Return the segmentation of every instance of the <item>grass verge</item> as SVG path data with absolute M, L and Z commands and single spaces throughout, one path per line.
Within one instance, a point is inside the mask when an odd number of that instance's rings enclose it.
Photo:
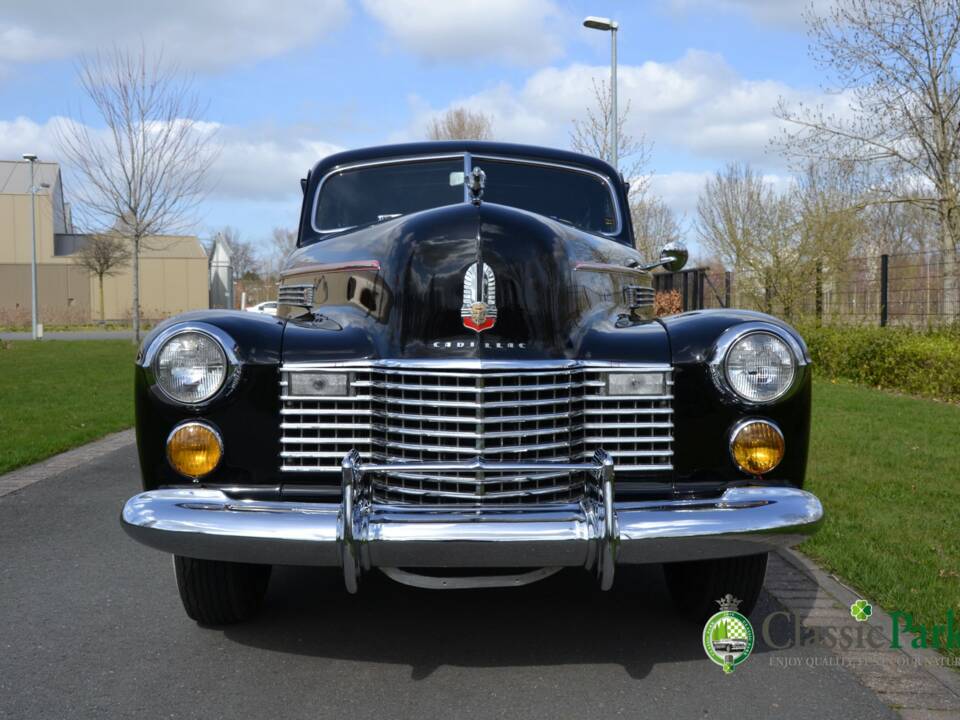
M 133 421 L 133 364 L 135 348 L 129 340 L 104 340 L 99 341 L 43 342 L 28 341 L 0 343 L 0 474 L 34 462 L 132 425 Z
M 823 501 L 827 515 L 821 531 L 800 548 L 849 582 L 868 599 L 877 601 L 887 610 L 904 610 L 928 628 L 946 622 L 948 608 L 960 618 L 960 406 L 891 394 L 847 384 L 818 380 L 814 385 L 812 436 L 807 487 Z M 960 657 L 960 648 L 947 651 Z

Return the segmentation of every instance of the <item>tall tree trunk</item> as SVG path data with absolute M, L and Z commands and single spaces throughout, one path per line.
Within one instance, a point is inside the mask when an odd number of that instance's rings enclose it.
M 140 289 L 139 266 L 139 254 L 141 237 L 138 235 L 134 235 L 133 240 L 133 298 L 132 317 L 134 337 L 135 342 L 139 344 L 141 338 L 140 327 Z
M 942 306 L 943 320 L 947 322 L 957 322 L 960 318 L 960 271 L 957 262 L 957 244 L 953 224 L 953 217 L 956 213 L 951 213 L 950 209 L 944 200 L 940 204 L 939 221 L 940 247 L 942 260 L 943 274 L 942 283 L 943 295 Z
M 100 319 L 101 325 L 105 325 L 105 314 L 104 291 L 104 277 L 102 273 L 99 276 L 99 297 Z

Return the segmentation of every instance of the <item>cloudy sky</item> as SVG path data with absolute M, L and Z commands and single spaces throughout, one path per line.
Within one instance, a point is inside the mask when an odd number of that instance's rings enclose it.
M 615 17 L 619 22 L 620 98 L 631 103 L 629 130 L 653 143 L 654 188 L 680 213 L 690 215 L 702 179 L 730 160 L 748 160 L 773 177 L 786 173 L 781 160 L 767 148 L 779 125 L 770 112 L 779 97 L 810 102 L 836 102 L 820 90 L 822 79 L 808 57 L 799 0 L 662 0 L 658 2 L 531 0 L 168 0 L 163 3 L 131 3 L 126 0 L 45 0 L 39 3 L 0 0 L 0 159 L 13 159 L 30 150 L 45 159 L 58 158 L 52 129 L 61 117 L 79 114 L 96 125 L 75 79 L 75 57 L 117 43 L 134 42 L 157 48 L 195 76 L 195 85 L 208 104 L 205 120 L 215 124 L 221 151 L 211 181 L 213 188 L 196 225 L 201 236 L 224 224 L 235 225 L 251 241 L 267 237 L 272 226 L 295 226 L 298 217 L 299 179 L 318 158 L 337 149 L 421 139 L 429 119 L 452 105 L 465 105 L 492 115 L 496 139 L 568 147 L 572 119 L 583 115 L 593 79 L 609 73 L 609 35 L 580 27 L 587 14 Z

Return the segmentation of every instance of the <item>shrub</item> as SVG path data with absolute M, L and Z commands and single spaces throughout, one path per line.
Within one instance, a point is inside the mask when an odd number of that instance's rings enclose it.
M 658 292 L 655 294 L 654 307 L 656 317 L 681 313 L 683 309 L 682 299 L 679 291 L 674 290 Z
M 906 328 L 839 326 L 822 327 L 800 326 L 799 330 L 807 342 L 816 372 L 828 378 L 842 378 L 870 386 L 956 402 L 960 401 L 960 330 L 941 330 L 919 331 Z

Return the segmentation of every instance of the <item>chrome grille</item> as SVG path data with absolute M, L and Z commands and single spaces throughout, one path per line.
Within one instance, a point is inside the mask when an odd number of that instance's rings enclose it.
M 654 288 L 645 286 L 631 285 L 624 288 L 625 304 L 630 308 L 653 307 L 655 302 L 655 292 Z
M 314 298 L 314 289 L 313 285 L 307 284 L 295 284 L 293 285 L 281 285 L 278 291 L 278 302 L 282 304 L 309 307 L 313 304 Z
M 478 369 L 449 366 L 422 368 L 388 362 L 342 368 L 315 366 L 285 366 L 282 370 L 281 470 L 292 472 L 339 472 L 342 458 L 354 446 L 365 460 L 380 463 L 457 462 L 583 462 L 600 447 L 612 454 L 619 473 L 665 471 L 672 469 L 672 379 L 668 366 L 602 367 L 573 362 L 540 367 L 518 366 Z M 586 478 L 582 473 L 548 471 L 523 473 L 475 469 L 437 473 L 395 472 L 373 475 L 374 498 L 390 502 L 496 504 L 576 501 L 584 494 Z M 350 386 L 355 395 L 343 399 L 287 395 L 291 372 L 350 372 Z M 613 396 L 606 393 L 606 373 L 624 371 L 662 373 L 667 378 L 662 392 L 651 396 Z

